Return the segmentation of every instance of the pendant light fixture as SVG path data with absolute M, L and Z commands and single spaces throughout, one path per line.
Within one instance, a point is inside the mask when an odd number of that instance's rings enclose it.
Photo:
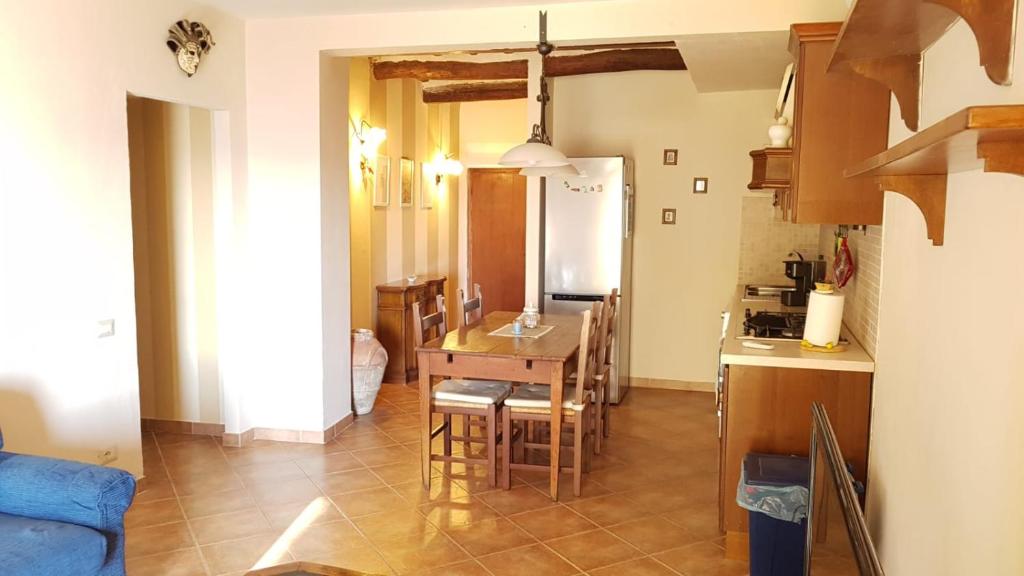
M 540 93 L 537 98 L 541 105 L 540 124 L 534 124 L 531 137 L 526 142 L 507 151 L 499 160 L 499 164 L 503 166 L 537 169 L 560 167 L 570 165 L 568 158 L 561 152 L 551 146 L 551 140 L 546 131 L 546 105 L 550 99 L 543 71 L 543 59 L 554 50 L 554 46 L 547 42 L 546 25 L 546 11 L 540 11 L 539 40 L 537 49 L 542 59 L 542 69 L 540 81 Z

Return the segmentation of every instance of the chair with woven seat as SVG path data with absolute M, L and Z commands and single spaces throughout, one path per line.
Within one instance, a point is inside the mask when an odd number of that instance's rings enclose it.
M 503 458 L 505 465 L 502 471 L 502 487 L 508 490 L 511 486 L 511 470 L 549 470 L 554 466 L 560 471 L 571 471 L 573 476 L 573 494 L 581 496 L 583 467 L 589 464 L 590 441 L 593 437 L 591 415 L 594 393 L 592 386 L 595 366 L 595 358 L 597 323 L 601 305 L 596 302 L 592 309 L 583 312 L 577 368 L 577 374 L 582 375 L 575 386 L 566 386 L 563 390 L 562 412 L 564 425 L 572 427 L 572 444 L 566 446 L 572 454 L 573 462 L 572 467 L 562 467 L 560 462 L 551 462 L 547 465 L 526 463 L 526 449 L 550 450 L 549 445 L 532 438 L 527 440 L 525 432 L 526 424 L 530 422 L 551 423 L 551 399 L 549 386 L 532 384 L 518 386 L 512 394 L 504 400 L 505 407 L 502 413 Z M 523 456 L 518 463 L 513 456 L 512 445 L 516 438 L 521 443 Z M 520 423 L 519 431 L 514 430 L 515 423 Z
M 609 436 L 610 396 L 610 376 L 612 364 L 613 340 L 617 308 L 616 304 L 618 298 L 617 289 L 613 289 L 611 294 L 603 297 L 598 323 L 593 384 L 594 396 L 593 425 L 594 437 L 593 444 L 595 453 L 600 455 L 602 447 L 602 438 Z M 567 377 L 566 381 L 570 384 L 575 384 L 578 374 L 574 372 Z
M 452 462 L 486 466 L 489 486 L 494 487 L 497 483 L 497 446 L 500 440 L 499 433 L 502 402 L 511 392 L 510 383 L 481 380 L 446 379 L 431 385 L 430 414 L 443 414 L 443 423 L 431 432 L 431 440 L 443 433 L 443 454 L 433 454 L 430 443 L 423 448 L 431 452 L 430 457 L 432 461 Z M 435 328 L 437 337 L 442 338 L 447 334 L 446 311 L 443 295 L 437 295 L 437 312 L 422 316 L 420 302 L 413 303 L 414 340 L 417 347 L 421 347 Z M 482 457 L 472 457 L 469 447 L 473 443 L 486 443 L 486 455 Z M 463 427 L 459 435 L 452 433 L 452 415 L 462 416 Z M 484 436 L 473 436 L 469 421 L 470 417 L 477 417 L 476 426 L 483 428 Z M 452 440 L 464 442 L 465 449 L 460 457 L 452 454 Z
M 473 298 L 467 299 L 465 296 L 465 291 L 461 288 L 458 289 L 459 311 L 458 318 L 460 327 L 467 326 L 481 320 L 483 316 L 483 298 L 480 284 L 474 283 L 473 288 L 474 294 Z

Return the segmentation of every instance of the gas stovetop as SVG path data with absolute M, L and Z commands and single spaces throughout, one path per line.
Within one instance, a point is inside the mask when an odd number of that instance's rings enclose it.
M 806 314 L 794 312 L 777 312 L 759 311 L 753 315 L 748 307 L 745 313 L 743 322 L 737 334 L 737 339 L 780 340 L 802 340 Z

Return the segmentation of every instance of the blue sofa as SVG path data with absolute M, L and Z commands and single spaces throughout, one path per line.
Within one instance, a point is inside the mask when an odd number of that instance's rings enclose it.
M 125 471 L 63 460 L 16 454 L 0 451 L 0 572 L 5 576 L 124 576 L 124 514 L 132 502 L 135 491 L 135 479 Z M 3 446 L 3 438 L 0 432 L 0 450 Z

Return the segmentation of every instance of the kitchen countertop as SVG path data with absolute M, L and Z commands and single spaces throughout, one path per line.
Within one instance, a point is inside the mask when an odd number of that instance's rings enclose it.
M 775 345 L 774 350 L 761 350 L 742 347 L 743 340 L 735 338 L 742 324 L 745 309 L 749 308 L 752 312 L 769 311 L 805 312 L 807 308 L 785 306 L 778 302 L 742 302 L 742 298 L 744 286 L 739 285 L 730 306 L 730 318 L 722 348 L 721 364 L 861 372 L 873 373 L 874 369 L 874 361 L 844 325 L 841 333 L 843 338 L 849 340 L 845 351 L 832 353 L 815 352 L 802 349 L 799 341 L 778 341 L 754 340 Z

